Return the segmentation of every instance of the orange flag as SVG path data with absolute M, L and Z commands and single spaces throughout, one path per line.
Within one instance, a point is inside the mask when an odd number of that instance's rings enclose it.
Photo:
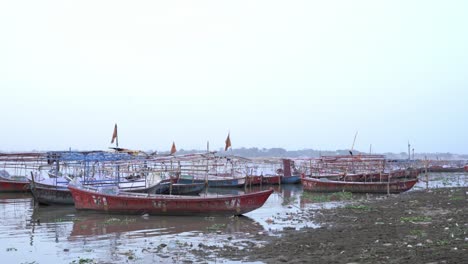
M 226 152 L 228 148 L 231 147 L 230 133 L 228 133 L 227 139 L 225 141 L 225 150 Z
M 115 124 L 115 125 L 112 137 L 111 144 L 114 143 L 114 142 L 117 138 L 117 124 Z
M 172 155 L 173 154 L 177 151 L 176 148 L 174 141 L 171 148 L 171 150 L 170 154 Z

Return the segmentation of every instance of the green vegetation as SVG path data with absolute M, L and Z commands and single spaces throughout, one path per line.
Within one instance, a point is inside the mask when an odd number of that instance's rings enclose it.
M 296 201 L 296 197 L 293 196 L 288 198 L 284 197 L 283 200 L 282 205 L 284 206 L 294 203 Z
M 136 219 L 134 218 L 126 218 L 122 219 L 116 218 L 110 218 L 108 219 L 101 224 L 104 225 L 110 225 L 121 224 L 123 225 L 131 223 L 136 222 Z
M 438 240 L 440 241 L 436 241 L 436 245 L 440 246 L 444 246 L 449 244 L 449 241 L 447 240 Z
M 455 192 L 449 199 L 452 201 L 458 201 L 466 199 L 466 197 L 464 193 L 465 192 Z
M 354 197 L 353 196 L 351 192 L 339 192 L 327 194 L 319 194 L 308 192 L 303 192 L 302 194 L 302 198 L 306 200 L 309 200 L 315 202 L 322 202 L 339 201 L 350 200 Z
M 216 231 L 226 227 L 226 224 L 214 224 L 206 228 L 207 230 Z
M 419 237 L 423 237 L 427 235 L 423 230 L 411 230 L 410 233 L 412 235 L 418 236 Z
M 96 262 L 92 259 L 86 258 L 79 258 L 78 262 L 77 260 L 75 260 L 70 263 L 75 264 L 83 264 L 90 263 L 94 263 Z

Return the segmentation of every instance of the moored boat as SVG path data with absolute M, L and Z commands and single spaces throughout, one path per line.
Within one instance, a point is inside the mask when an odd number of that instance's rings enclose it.
M 282 185 L 283 184 L 293 184 L 300 183 L 300 174 L 298 170 L 296 169 L 294 161 L 290 159 L 282 159 L 283 167 L 280 171 L 283 174 L 280 179 Z
M 117 188 L 102 190 L 95 188 L 73 185 L 69 185 L 68 187 L 72 193 L 76 209 L 83 210 L 92 210 L 112 213 L 135 214 L 168 215 L 241 215 L 261 207 L 274 190 L 269 190 L 239 195 L 215 196 L 187 196 L 165 195 L 158 195 L 120 192 Z
M 296 184 L 301 182 L 301 178 L 300 175 L 294 175 L 290 176 L 282 176 L 281 179 L 281 184 Z
M 70 191 L 69 190 L 66 185 L 51 185 L 35 183 L 31 183 L 31 191 L 36 202 L 40 204 L 49 205 L 73 205 L 74 201 Z
M 28 192 L 30 187 L 29 185 L 29 181 L 25 180 L 27 181 L 14 180 L 4 179 L 0 178 L 0 192 Z
M 250 186 L 257 185 L 261 185 L 262 183 L 262 176 L 250 175 L 252 176 L 246 176 L 245 183 L 245 185 Z
M 2 170 L 1 172 L 0 170 L 0 192 L 25 192 L 29 191 L 30 186 L 27 178 L 22 176 L 10 176 L 7 171 Z
M 416 183 L 418 179 L 403 180 L 386 182 L 360 182 L 338 181 L 334 181 L 326 179 L 321 179 L 306 177 L 301 179 L 303 185 L 303 189 L 308 191 L 321 192 L 337 192 L 344 191 L 358 193 L 399 193 L 404 192 L 412 188 Z
M 205 183 L 193 183 L 189 184 L 175 183 L 169 183 L 169 187 L 161 194 L 181 195 L 196 195 L 202 192 L 205 188 Z
M 279 175 L 272 176 L 268 175 L 269 176 L 263 176 L 262 179 L 262 184 L 273 184 L 271 185 L 280 184 L 281 182 L 281 176 Z
M 208 187 L 243 187 L 245 182 L 245 178 L 220 178 L 222 177 L 216 178 L 207 178 L 209 179 L 193 178 L 181 177 L 178 179 L 178 183 L 187 184 L 206 183 Z

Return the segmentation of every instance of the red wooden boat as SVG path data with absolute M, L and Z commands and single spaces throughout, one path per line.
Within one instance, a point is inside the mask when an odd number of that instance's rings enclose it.
M 250 176 L 246 176 L 245 185 L 249 186 L 254 185 L 261 185 L 262 183 L 262 176 L 258 176 L 252 175 Z
M 275 176 L 263 176 L 262 179 L 262 183 L 265 184 L 280 184 L 281 182 L 281 176 L 279 175 Z
M 354 174 L 338 174 L 320 175 L 316 176 L 314 175 L 309 177 L 326 179 L 331 180 L 337 181 L 354 182 L 386 182 L 390 179 L 391 180 L 402 179 L 415 178 L 419 175 L 420 171 L 415 169 L 410 169 L 406 170 L 399 170 L 393 171 L 389 173 L 379 172 L 364 173 Z
M 29 181 L 27 180 L 11 180 L 3 178 L 0 178 L 0 192 L 28 192 L 30 189 Z
M 274 190 L 269 190 L 239 195 L 215 196 L 185 196 L 145 194 L 121 192 L 115 189 L 109 189 L 100 191 L 95 188 L 72 185 L 67 186 L 72 193 L 76 209 L 85 210 L 93 210 L 113 213 L 136 214 L 167 215 L 241 215 L 261 207 Z
M 400 193 L 408 190 L 412 188 L 416 183 L 419 179 L 404 180 L 400 181 L 380 182 L 360 182 L 338 181 L 334 181 L 323 179 L 312 178 L 308 177 L 305 177 L 301 179 L 303 185 L 303 189 L 308 191 L 323 192 L 339 192 L 344 191 L 356 193 Z

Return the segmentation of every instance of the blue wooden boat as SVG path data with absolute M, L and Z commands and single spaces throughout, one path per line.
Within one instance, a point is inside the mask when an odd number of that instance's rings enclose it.
M 281 184 L 297 184 L 301 182 L 301 178 L 300 175 L 295 175 L 291 176 L 287 176 L 289 177 L 283 176 L 281 178 Z
M 283 168 L 282 172 L 283 172 L 280 180 L 282 185 L 283 184 L 296 184 L 301 182 L 301 178 L 295 168 L 294 161 L 293 161 L 289 159 L 283 159 Z

